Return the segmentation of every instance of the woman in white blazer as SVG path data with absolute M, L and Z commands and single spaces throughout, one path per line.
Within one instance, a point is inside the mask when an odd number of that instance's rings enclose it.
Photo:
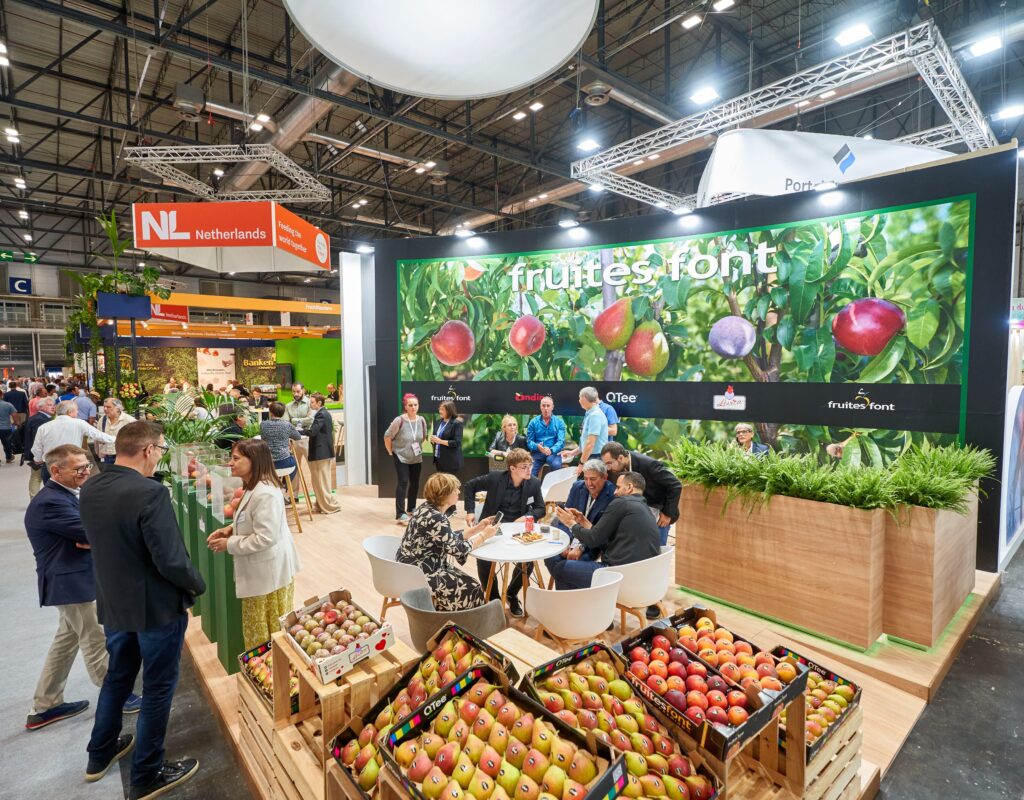
M 261 440 L 247 439 L 234 443 L 229 464 L 233 475 L 243 480 L 244 493 L 234 513 L 233 524 L 214 531 L 207 539 L 208 547 L 215 552 L 227 551 L 233 558 L 236 593 L 242 600 L 243 639 L 248 650 L 268 640 L 273 632 L 280 628 L 279 617 L 293 610 L 294 576 L 300 568 L 297 551 L 287 521 L 283 496 L 278 484 L 269 447 Z

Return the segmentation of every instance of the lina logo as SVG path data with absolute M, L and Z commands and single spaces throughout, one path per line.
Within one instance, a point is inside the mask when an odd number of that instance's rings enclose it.
M 856 160 L 855 155 L 848 145 L 844 144 L 842 148 L 832 157 L 834 161 L 844 175 L 847 170 L 853 165 Z

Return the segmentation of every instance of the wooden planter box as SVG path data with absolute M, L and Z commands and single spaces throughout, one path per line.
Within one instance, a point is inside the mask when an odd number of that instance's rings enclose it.
M 886 514 L 883 631 L 887 634 L 926 647 L 932 647 L 975 587 L 978 497 L 975 492 L 969 500 L 970 508 L 966 515 L 917 507 L 904 509 L 895 517 Z
M 706 500 L 703 487 L 683 486 L 676 536 L 676 580 L 681 586 L 793 626 L 864 649 L 870 647 L 882 633 L 886 511 L 865 511 L 843 506 L 778 496 L 751 511 L 736 500 L 725 507 L 726 490 L 716 488 Z

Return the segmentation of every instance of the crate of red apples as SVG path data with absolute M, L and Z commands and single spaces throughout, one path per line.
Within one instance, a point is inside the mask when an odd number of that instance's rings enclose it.
M 390 624 L 382 623 L 352 602 L 351 594 L 345 589 L 330 592 L 327 597 L 311 598 L 303 607 L 280 618 L 281 626 L 303 660 L 324 684 L 331 683 L 352 669 L 356 664 L 393 646 L 395 638 Z
M 562 656 L 536 668 L 524 677 L 521 688 L 544 705 L 547 710 L 583 734 L 589 734 L 624 753 L 629 782 L 623 793 L 629 798 L 645 792 L 640 780 L 644 775 L 657 775 L 665 785 L 668 798 L 692 800 L 709 800 L 717 795 L 718 780 L 701 762 L 700 756 L 688 757 L 669 730 L 667 723 L 653 705 L 648 706 L 624 677 L 625 667 L 608 647 L 600 643 L 593 643 Z
M 807 668 L 801 665 L 783 662 L 717 623 L 714 612 L 708 609 L 692 608 L 617 644 L 616 648 L 629 665 L 625 676 L 639 693 L 711 755 L 722 760 L 730 758 L 778 716 L 782 708 L 802 693 L 807 685 Z

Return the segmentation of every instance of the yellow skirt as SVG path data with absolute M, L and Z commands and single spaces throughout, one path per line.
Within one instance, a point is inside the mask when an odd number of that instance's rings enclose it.
M 269 640 L 273 632 L 280 630 L 279 618 L 293 610 L 294 580 L 286 586 L 265 595 L 245 598 L 241 600 L 243 635 L 246 650 L 251 649 Z

